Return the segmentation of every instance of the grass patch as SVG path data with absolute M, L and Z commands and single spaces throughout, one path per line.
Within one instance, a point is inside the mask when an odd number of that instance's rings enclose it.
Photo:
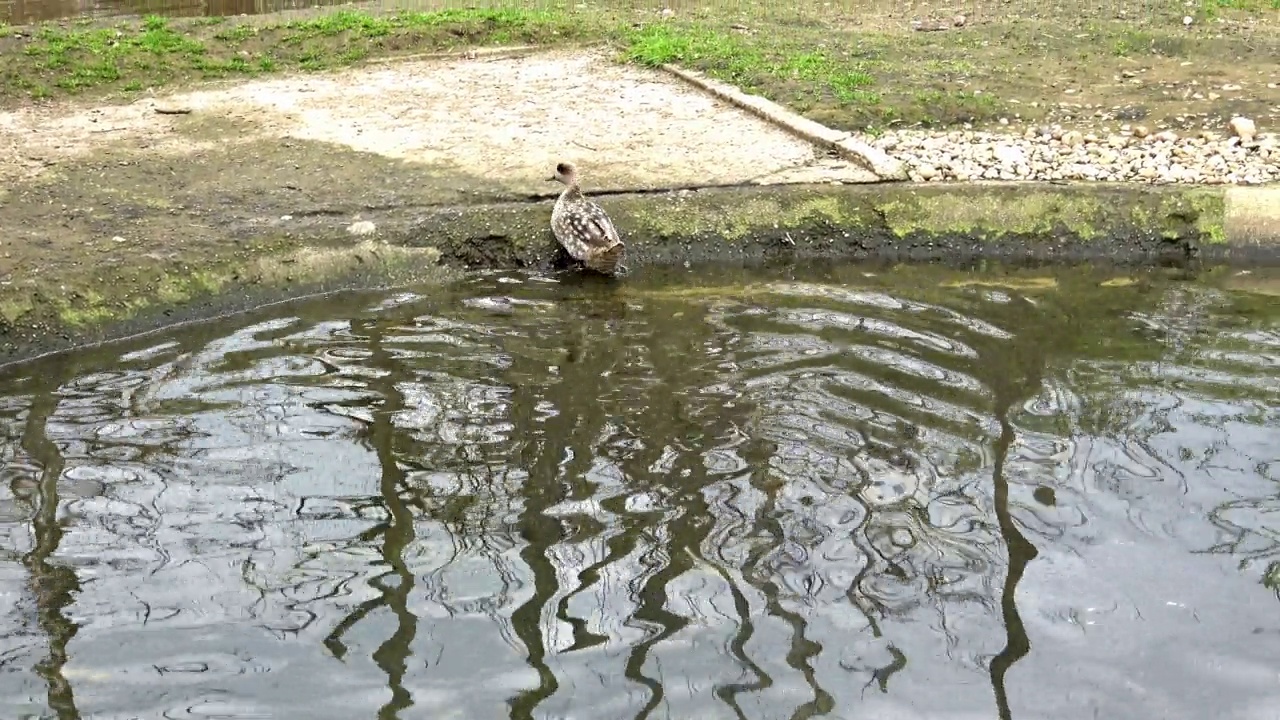
M 353 65 L 372 57 L 465 46 L 510 43 L 547 43 L 578 39 L 601 31 L 560 11 L 480 8 L 376 15 L 347 9 L 299 20 L 257 23 L 253 18 L 233 22 L 220 18 L 172 20 L 156 16 L 96 28 L 86 21 L 42 24 L 20 38 L 0 38 L 0 55 L 19 60 L 0 66 L 0 100 L 43 99 L 59 93 L 78 94 L 90 89 L 128 94 L 185 80 L 249 76 L 287 70 L 316 71 Z
M 1001 118 L 1032 123 L 1055 118 L 1045 108 L 1089 101 L 1099 107 L 1140 105 L 1144 122 L 1176 117 L 1188 109 L 1165 90 L 1208 76 L 1225 83 L 1280 56 L 1280 0 L 1197 0 L 1191 9 L 1179 3 L 1156 7 L 1133 20 L 1105 19 L 1072 3 L 1052 7 L 1027 0 L 1008 0 L 999 19 L 941 32 L 913 33 L 898 4 L 887 0 L 803 0 L 783 8 L 770 0 L 746 0 L 681 9 L 664 18 L 655 6 L 626 0 L 600 0 L 587 4 L 560 0 L 537 11 L 498 6 L 378 14 L 347 9 L 316 12 L 303 18 L 199 18 L 170 20 L 154 17 L 108 25 L 96 20 L 49 23 L 0 36 L 0 105 L 89 92 L 124 95 L 191 80 L 342 68 L 378 57 L 488 45 L 613 41 L 623 60 L 648 67 L 674 62 L 755 92 L 837 128 L 874 131 L 897 126 L 941 127 L 990 124 Z M 938 0 L 921 0 L 913 5 L 912 15 L 950 17 L 951 6 Z M 1152 66 L 1137 82 L 1117 82 L 1117 73 L 1140 64 Z M 1223 22 L 1182 24 L 1186 12 L 1218 16 Z
M 724 32 L 697 26 L 656 25 L 627 34 L 627 59 L 652 67 L 673 63 L 708 71 L 728 81 L 749 86 L 768 86 L 770 80 L 786 83 L 801 82 L 828 93 L 839 102 L 845 104 L 862 102 L 866 88 L 874 84 L 874 80 L 859 61 L 823 50 L 808 50 L 785 46 L 771 46 L 767 43 L 749 42 Z
M 725 81 L 772 96 L 790 92 L 799 104 L 833 104 L 839 107 L 879 104 L 880 96 L 870 88 L 876 83 L 863 61 L 849 54 L 826 48 L 813 49 L 792 43 L 749 38 L 726 31 L 699 25 L 662 24 L 644 27 L 624 34 L 625 56 L 629 61 L 652 67 L 673 63 L 700 70 Z
M 1257 14 L 1269 11 L 1280 11 L 1280 0 L 1198 0 L 1198 14 L 1203 18 L 1217 18 L 1227 12 L 1235 12 L 1243 14 Z
M 742 35 L 697 24 L 663 23 L 625 33 L 626 59 L 649 67 L 672 63 L 692 68 L 787 104 L 802 112 L 822 115 L 821 120 L 837 126 L 875 131 L 896 124 L 939 126 L 992 120 L 1003 111 L 1003 105 L 996 97 L 969 90 L 928 87 L 903 87 L 901 65 L 890 58 L 903 50 L 896 39 L 892 44 L 880 35 L 868 34 L 849 42 L 811 42 L 821 36 L 781 34 L 764 37 Z M 939 81 L 963 76 L 976 68 L 968 58 L 912 57 L 918 72 Z

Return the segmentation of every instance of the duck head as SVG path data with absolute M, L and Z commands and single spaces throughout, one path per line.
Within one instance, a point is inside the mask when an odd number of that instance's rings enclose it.
M 566 162 L 561 162 L 556 165 L 554 173 L 546 180 L 551 181 L 557 181 L 571 187 L 577 184 L 576 168 L 572 163 Z

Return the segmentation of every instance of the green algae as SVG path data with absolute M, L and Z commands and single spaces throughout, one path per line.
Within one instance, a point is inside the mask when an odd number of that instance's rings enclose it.
M 738 202 L 724 203 L 720 195 L 700 193 L 684 197 L 664 198 L 656 201 L 617 203 L 627 216 L 625 223 L 640 243 L 687 239 L 702 236 L 713 235 L 731 242 L 740 241 L 763 230 L 800 230 L 818 224 L 847 228 L 863 227 L 868 220 L 862 216 L 866 209 L 859 204 L 847 202 L 845 198 L 808 189 L 805 194 L 798 194 L 792 189 L 773 188 L 769 190 L 753 189 Z
M 922 248 L 927 256 L 1060 258 L 1066 243 L 1075 243 L 1075 257 L 1147 257 L 1161 237 L 1169 248 L 1234 242 L 1224 225 L 1225 205 L 1223 188 L 1051 187 L 1022 185 L 893 185 L 861 186 L 765 186 L 604 196 L 597 199 L 611 213 L 629 247 L 629 264 L 733 261 L 759 259 L 910 257 L 901 248 Z M 51 273 L 39 280 L 0 289 L 0 337 L 37 342 L 66 328 L 70 336 L 110 334 L 112 327 L 136 318 L 167 317 L 176 308 L 186 315 L 212 312 L 213 306 L 252 294 L 282 297 L 363 282 L 384 285 L 443 278 L 457 268 L 510 268 L 542 266 L 557 251 L 549 228 L 550 202 L 516 202 L 469 206 L 442 206 L 413 214 L 395 209 L 369 215 L 377 224 L 376 239 L 353 240 L 344 222 L 319 218 L 288 232 L 240 233 L 225 243 L 175 245 L 164 263 L 143 258 L 147 246 L 125 243 L 111 244 L 113 265 L 70 276 Z M 270 217 L 276 209 L 264 206 L 260 212 Z
M 1005 234 L 1048 235 L 1062 229 L 1083 240 L 1093 240 L 1105 234 L 1107 226 L 1115 224 L 1115 213 L 1102 198 L 1088 194 L 1032 189 L 1025 186 L 1013 186 L 986 192 L 975 192 L 968 188 L 946 191 L 909 191 L 878 205 L 889 228 L 898 238 L 915 232 L 965 234 L 983 239 Z
M 131 283 L 114 284 L 109 287 L 66 287 L 62 294 L 47 296 L 42 293 L 0 301 L 0 317 L 11 324 L 40 311 L 42 305 L 48 306 L 62 325 L 81 330 L 134 318 L 144 311 L 171 308 L 214 297 L 233 286 L 270 288 L 316 287 L 358 274 L 389 282 L 421 279 L 425 270 L 439 265 L 440 253 L 434 247 L 412 248 L 372 240 L 345 247 L 304 247 L 281 251 L 279 243 L 264 241 L 256 246 L 268 253 L 241 261 L 224 261 L 216 267 L 177 272 L 160 271 L 158 279 L 138 277 Z
M 1225 244 L 1227 240 L 1224 224 L 1225 214 L 1225 192 L 1219 189 L 1189 188 L 1162 198 L 1156 213 L 1143 212 L 1140 216 L 1142 220 L 1159 229 L 1162 236 L 1168 239 L 1176 239 L 1192 235 L 1197 236 L 1200 241 L 1207 244 Z

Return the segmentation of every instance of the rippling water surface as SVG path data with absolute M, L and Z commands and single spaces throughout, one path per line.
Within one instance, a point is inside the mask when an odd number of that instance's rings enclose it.
M 1153 276 L 1134 282 L 1087 275 L 977 277 L 933 270 L 845 268 L 644 273 L 618 285 L 513 274 L 480 275 L 442 291 L 366 293 L 291 305 L 7 370 L 0 385 L 0 717 L 589 718 L 1277 718 L 1280 705 L 1280 312 L 1275 294 Z

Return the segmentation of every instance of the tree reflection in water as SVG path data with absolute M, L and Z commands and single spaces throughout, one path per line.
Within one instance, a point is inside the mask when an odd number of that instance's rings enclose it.
M 1240 640 L 1273 611 L 1274 595 L 1261 586 L 1278 548 L 1262 516 L 1277 500 L 1266 448 L 1274 446 L 1278 386 L 1266 373 L 1277 346 L 1274 314 L 1255 301 L 1199 286 L 1148 284 L 1102 290 L 1087 272 L 1026 289 L 944 285 L 945 277 L 868 279 L 855 269 L 826 268 L 805 276 L 719 271 L 695 286 L 638 280 L 607 284 L 477 276 L 440 295 L 362 295 L 374 307 L 356 311 L 349 300 L 303 303 L 223 325 L 173 331 L 168 340 L 99 351 L 6 382 L 4 447 L 14 508 L 4 529 L 30 528 L 31 546 L 1 562 L 20 564 L 46 649 L 3 654 L 5 697 L 29 697 L 26 671 L 41 679 L 48 697 L 30 702 L 60 716 L 177 711 L 396 717 L 807 717 L 896 712 L 1019 715 L 1064 711 L 1074 692 L 1119 715 L 1136 707 L 1117 683 L 1134 672 L 1125 659 L 1154 636 L 1118 619 L 1127 606 L 1148 617 L 1175 593 L 1201 626 L 1166 617 L 1158 627 L 1244 665 L 1265 660 L 1266 648 Z M 1171 679 L 1142 705 L 1181 718 L 1206 709 Z M 1174 591 L 1160 584 L 1180 572 L 1214 580 Z M 20 638 L 21 614 L 9 613 L 3 634 Z M 1168 651 L 1163 672 L 1177 678 L 1182 655 Z M 1049 670 L 1068 663 L 1087 676 L 1078 681 Z M 1098 621 L 1107 632 L 1073 636 Z

